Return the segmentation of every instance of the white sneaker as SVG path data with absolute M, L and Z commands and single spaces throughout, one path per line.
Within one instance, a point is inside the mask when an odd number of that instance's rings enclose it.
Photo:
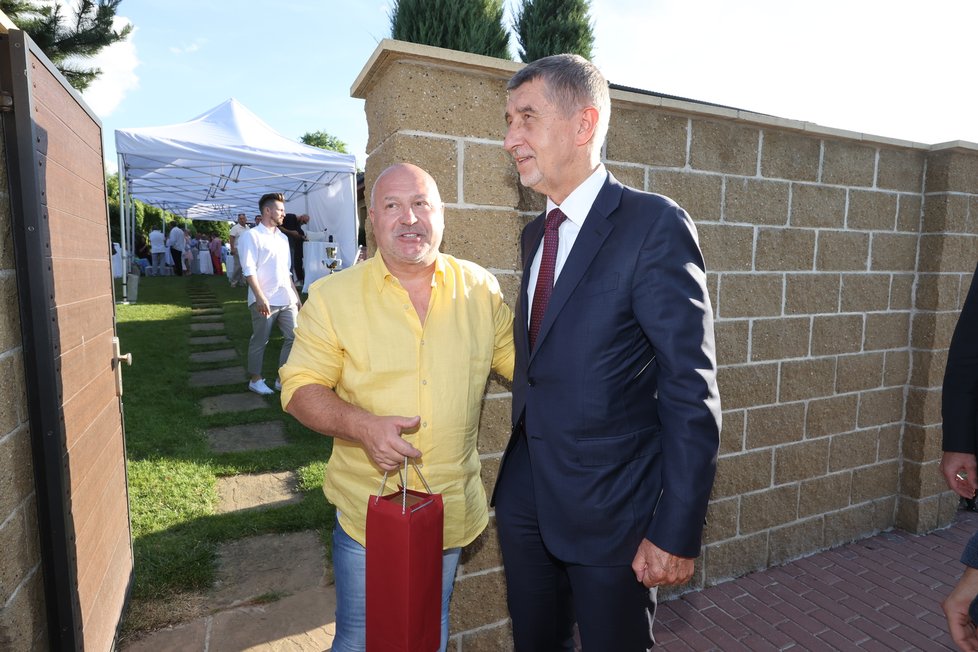
M 274 393 L 265 383 L 264 379 L 260 378 L 260 379 L 248 382 L 248 389 L 251 391 L 261 395 L 270 395 Z
M 277 378 L 275 381 L 274 386 L 275 391 L 281 392 L 282 388 L 281 380 Z

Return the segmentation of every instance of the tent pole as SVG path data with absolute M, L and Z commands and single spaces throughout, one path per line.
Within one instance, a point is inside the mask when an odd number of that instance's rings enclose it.
M 126 228 L 125 228 L 127 212 L 126 201 L 128 199 L 124 184 L 125 178 L 123 164 L 124 166 L 123 154 L 118 154 L 118 166 L 119 200 L 120 244 L 122 248 L 121 256 L 122 266 L 122 303 L 128 303 L 128 290 L 127 283 L 128 279 L 126 271 L 125 258 Z

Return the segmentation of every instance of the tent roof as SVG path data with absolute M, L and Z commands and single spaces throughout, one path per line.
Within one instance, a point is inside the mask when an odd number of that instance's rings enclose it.
M 116 148 L 121 158 L 120 170 L 126 178 L 131 195 L 145 202 L 194 219 L 232 219 L 241 212 L 251 215 L 257 212 L 257 200 L 266 192 L 284 192 L 287 201 L 356 172 L 356 156 L 328 151 L 305 145 L 280 135 L 242 104 L 233 98 L 187 122 L 165 126 L 115 130 Z

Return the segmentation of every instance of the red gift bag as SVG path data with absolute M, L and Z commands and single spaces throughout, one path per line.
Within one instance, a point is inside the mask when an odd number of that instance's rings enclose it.
M 368 500 L 366 527 L 366 642 L 368 652 L 434 652 L 440 648 L 443 538 L 443 504 L 441 494 L 433 494 L 416 464 L 415 468 L 428 493 L 407 489 L 407 457 L 403 475 L 399 491 L 382 496 L 386 486 L 387 476 L 386 472 L 379 492 Z

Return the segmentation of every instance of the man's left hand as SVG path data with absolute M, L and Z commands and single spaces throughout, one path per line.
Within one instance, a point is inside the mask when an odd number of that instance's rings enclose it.
M 663 550 L 647 539 L 643 539 L 633 560 L 632 567 L 638 581 L 648 588 L 666 585 L 680 585 L 688 582 L 692 576 L 694 568 L 694 559 L 676 556 Z

